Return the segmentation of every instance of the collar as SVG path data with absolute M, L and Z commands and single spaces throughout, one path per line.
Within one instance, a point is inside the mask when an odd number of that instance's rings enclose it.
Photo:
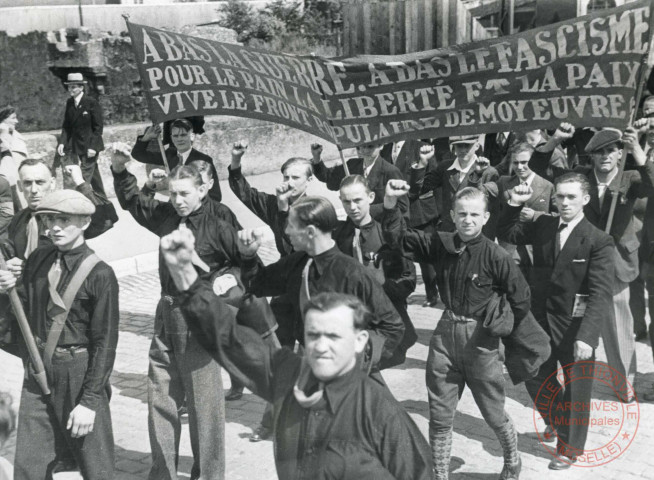
M 471 161 L 468 166 L 467 168 L 463 169 L 460 164 L 458 158 L 455 158 L 455 159 L 451 166 L 446 169 L 449 170 L 456 170 L 462 173 L 463 173 L 467 174 L 473 166 L 475 163 L 475 161 Z
M 359 226 L 355 225 L 350 218 L 347 218 L 347 222 L 351 224 L 354 229 L 358 229 L 362 231 L 367 231 L 373 228 L 375 224 L 375 220 L 371 218 L 371 221 L 363 225 L 359 225 Z
M 617 175 L 619 169 L 615 169 L 613 173 L 607 182 L 600 182 L 597 176 L 597 172 L 593 169 L 593 174 L 596 182 L 598 186 L 602 185 L 607 187 L 610 185 Z
M 378 155 L 372 162 L 369 166 L 365 167 L 365 160 L 364 162 L 362 158 L 362 165 L 363 169 L 364 177 L 367 177 L 370 173 L 371 171 L 377 163 L 380 157 L 380 155 Z
M 516 176 L 517 179 L 520 184 L 524 183 L 529 186 L 531 186 L 535 177 L 536 177 L 536 173 L 532 171 L 529 176 L 525 181 L 520 180 L 520 178 Z
M 193 148 L 191 147 L 190 149 L 185 152 L 181 153 L 183 152 L 176 151 L 178 152 L 176 153 L 182 157 L 182 164 L 186 164 L 187 161 Z
M 202 201 L 200 207 L 194 211 L 184 218 L 180 217 L 180 222 L 185 221 L 191 224 L 195 229 L 199 228 L 199 223 L 201 216 L 205 211 L 207 207 L 209 200 L 208 194 Z
M 458 249 L 462 247 L 470 247 L 479 244 L 483 239 L 483 234 L 481 231 L 477 236 L 473 238 L 466 242 L 461 239 L 457 232 L 454 236 L 454 243 L 456 248 Z
M 325 269 L 329 268 L 329 264 L 334 257 L 341 253 L 335 243 L 333 247 L 320 254 L 313 257 L 314 262 L 313 263 L 317 271 L 321 276 Z
M 569 222 L 567 222 L 568 227 L 570 232 L 583 220 L 584 217 L 583 208 L 578 215 L 572 220 Z M 566 223 L 559 216 L 559 221 L 558 225 L 560 226 L 562 223 Z
M 74 97 L 73 96 L 73 101 L 75 105 L 79 105 L 84 94 L 84 92 L 81 92 L 81 93 Z
M 61 252 L 57 250 L 57 255 L 60 255 L 62 260 L 66 267 L 69 272 L 74 270 L 81 261 L 89 255 L 92 251 L 88 246 L 85 241 L 83 244 L 66 252 Z
M 332 414 L 338 411 L 346 396 L 353 391 L 353 383 L 357 381 L 363 373 L 360 366 L 359 361 L 354 366 L 350 371 L 326 384 L 324 387 L 324 397 Z

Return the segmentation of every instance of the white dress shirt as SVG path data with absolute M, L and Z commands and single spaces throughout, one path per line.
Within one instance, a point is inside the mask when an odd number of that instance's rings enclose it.
M 455 170 L 459 171 L 459 183 L 461 183 L 465 177 L 466 175 L 473 166 L 475 164 L 475 160 L 472 160 L 465 169 L 462 168 L 459 162 L 458 158 L 456 158 L 453 163 L 447 170 Z
M 564 223 L 567 223 L 567 227 L 561 230 L 559 234 L 560 236 L 560 249 L 562 250 L 565 244 L 571 233 L 574 229 L 581 221 L 584 217 L 583 209 L 574 219 L 569 222 L 566 222 L 561 219 L 559 221 L 559 226 Z

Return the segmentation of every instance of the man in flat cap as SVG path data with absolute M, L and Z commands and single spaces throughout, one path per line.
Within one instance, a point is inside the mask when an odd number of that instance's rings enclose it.
M 629 305 L 630 294 L 629 285 L 639 274 L 638 254 L 639 244 L 633 217 L 634 205 L 637 199 L 654 196 L 654 162 L 649 159 L 639 144 L 637 131 L 630 126 L 623 134 L 618 130 L 606 128 L 596 132 L 586 146 L 586 151 L 590 156 L 592 165 L 579 167 L 574 170 L 587 176 L 590 186 L 590 199 L 584 210 L 585 217 L 599 229 L 606 230 L 612 201 L 617 196 L 616 207 L 609 233 L 613 238 L 615 245 L 614 259 L 615 267 L 615 277 L 612 283 L 614 312 L 613 321 L 605 324 L 602 333 L 608 364 L 619 372 L 633 385 L 636 369 L 636 357 L 633 333 L 633 318 Z M 631 154 L 635 168 L 626 171 L 619 177 L 619 165 L 624 148 Z M 561 142 L 573 136 L 574 130 L 572 125 L 563 123 L 552 137 Z M 619 399 L 627 403 L 633 401 L 633 390 L 624 385 L 616 389 Z M 546 158 L 540 156 L 537 164 L 533 157 L 529 167 L 541 175 L 546 174 Z M 566 172 L 562 169 L 554 172 L 554 176 Z
M 114 446 L 109 405 L 110 387 L 109 380 L 113 366 L 118 337 L 119 314 L 117 281 L 112 269 L 85 244 L 84 233 L 95 210 L 93 203 L 80 193 L 72 190 L 50 192 L 42 201 L 34 213 L 43 219 L 52 242 L 38 247 L 27 259 L 20 280 L 9 270 L 0 270 L 0 292 L 5 293 L 16 286 L 18 280 L 23 285 L 20 291 L 27 317 L 45 366 L 51 394 L 46 398 L 31 375 L 27 375 L 23 384 L 19 414 L 20 422 L 17 435 L 14 479 L 19 480 L 42 480 L 50 476 L 62 451 L 71 450 L 85 480 L 109 480 L 114 478 Z M 26 371 L 31 372 L 33 367 L 27 362 Z
M 66 103 L 65 111 L 60 140 L 57 150 L 58 155 L 62 157 L 67 154 L 79 157 L 80 165 L 85 181 L 89 182 L 94 191 L 104 195 L 105 191 L 99 169 L 97 165 L 98 155 L 104 148 L 102 136 L 103 130 L 103 115 L 101 106 L 95 99 L 85 93 L 84 87 L 87 82 L 81 73 L 69 73 L 65 84 L 70 95 Z
M 412 166 L 410 181 L 410 195 L 422 195 L 432 191 L 436 196 L 439 192 L 441 196 L 442 213 L 437 231 L 454 232 L 456 227 L 449 213 L 454 209 L 454 200 L 457 192 L 467 187 L 475 187 L 485 192 L 484 184 L 499 180 L 499 174 L 486 158 L 477 156 L 477 151 L 480 145 L 478 135 L 450 136 L 450 145 L 456 157 L 452 160 L 441 162 L 436 169 L 427 171 L 427 160 L 421 156 L 417 160 Z M 494 239 L 495 235 L 493 224 L 489 221 L 484 227 L 483 232 L 487 237 Z

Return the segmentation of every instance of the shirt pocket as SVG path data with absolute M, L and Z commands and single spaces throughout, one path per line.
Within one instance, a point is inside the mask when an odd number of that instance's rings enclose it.
M 485 304 L 491 296 L 493 289 L 493 282 L 491 278 L 483 275 L 471 274 L 466 278 L 466 296 L 471 308 L 477 307 L 481 304 Z

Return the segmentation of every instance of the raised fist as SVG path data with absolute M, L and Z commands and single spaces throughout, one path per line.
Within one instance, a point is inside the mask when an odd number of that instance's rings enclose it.
M 180 270 L 186 266 L 191 265 L 194 251 L 195 239 L 190 229 L 181 227 L 162 238 L 160 244 L 161 251 L 165 261 L 171 271 L 176 270 Z
M 385 197 L 400 197 L 404 195 L 408 194 L 410 188 L 408 183 L 406 181 L 398 179 L 392 179 L 387 182 L 385 193 Z
M 141 136 L 141 141 L 146 142 L 148 142 L 157 138 L 162 132 L 162 130 L 161 126 L 157 124 L 158 125 L 154 125 L 147 127 L 142 137 Z
M 531 187 L 525 184 L 521 184 L 514 187 L 509 191 L 509 195 L 512 203 L 517 205 L 521 205 L 528 201 L 531 197 L 533 193 Z
M 575 132 L 575 127 L 571 124 L 563 121 L 552 136 L 561 142 L 568 139 L 572 138 Z
M 321 160 L 321 156 L 323 149 L 322 145 L 316 143 L 311 145 L 312 163 L 316 164 L 320 162 Z
M 417 168 L 426 168 L 429 160 L 435 156 L 435 147 L 430 144 L 421 144 L 419 151 L 419 159 L 417 163 Z
M 81 167 L 77 164 L 71 164 L 63 167 L 63 172 L 65 176 L 69 178 L 76 187 L 84 183 L 85 181 L 82 174 Z
M 261 244 L 263 237 L 263 231 L 259 228 L 254 229 L 246 229 L 238 232 L 238 249 L 242 256 L 246 258 L 255 256 Z
M 232 155 L 233 157 L 237 157 L 240 159 L 248 148 L 248 144 L 245 140 L 241 140 L 233 144 Z

